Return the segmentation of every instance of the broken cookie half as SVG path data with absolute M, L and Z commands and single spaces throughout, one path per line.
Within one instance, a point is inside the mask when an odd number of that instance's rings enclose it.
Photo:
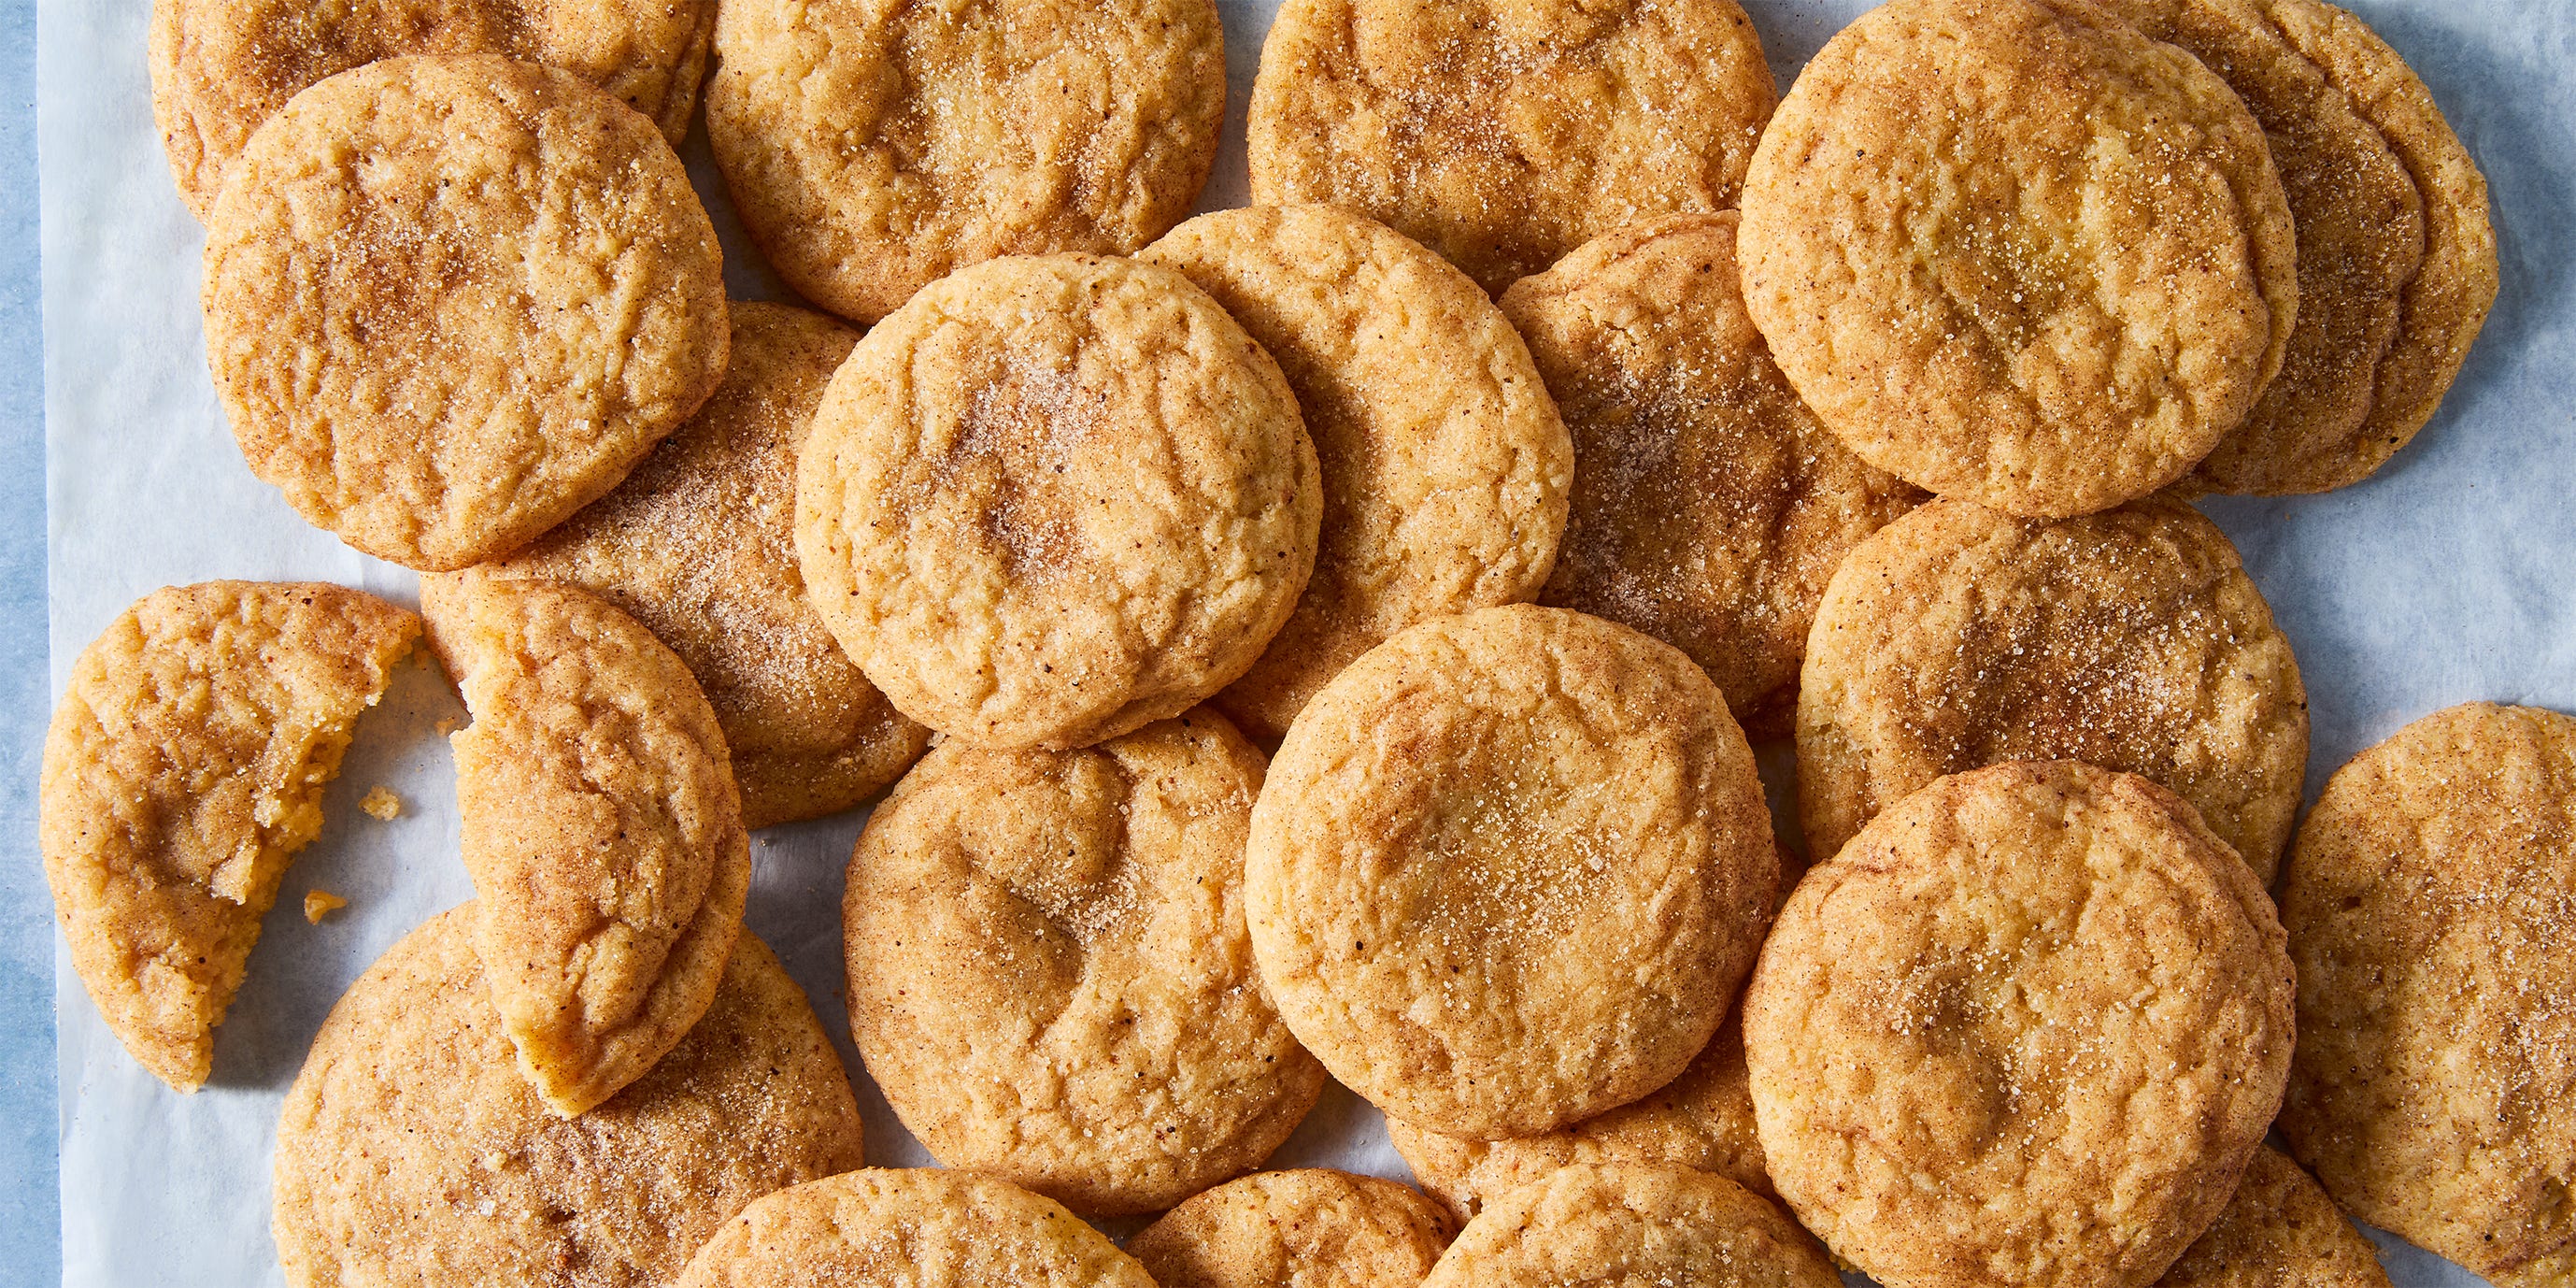
M 40 847 L 73 966 L 104 1019 L 139 1063 L 178 1091 L 195 1091 L 211 1073 L 213 1030 L 230 1004 L 291 856 L 320 831 L 322 789 L 337 773 L 357 716 L 382 698 L 392 671 L 421 635 L 417 615 L 369 595 L 329 584 L 225 581 L 159 590 L 135 603 L 80 654 L 49 730 L 42 767 Z
M 740 930 L 750 873 L 748 839 L 722 733 L 700 687 L 680 659 L 631 617 L 589 593 L 557 583 L 467 574 L 427 578 L 423 596 L 432 644 L 462 688 L 473 722 L 454 736 L 463 857 L 479 896 L 476 945 L 522 1071 L 558 1115 L 583 1114 L 650 1070 L 708 1010 Z

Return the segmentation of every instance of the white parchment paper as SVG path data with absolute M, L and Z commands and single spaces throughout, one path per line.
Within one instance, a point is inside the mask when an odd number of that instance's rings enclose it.
M 2491 322 L 2439 417 L 2370 483 L 2320 498 L 2206 503 L 2237 541 L 2300 655 L 2315 719 L 2309 790 L 2358 749 L 2437 707 L 2478 697 L 2576 710 L 2576 308 L 2576 8 L 2550 0 L 2349 0 L 2422 74 L 2491 179 L 2504 285 Z M 307 527 L 242 464 L 206 376 L 197 304 L 201 232 L 175 195 L 152 120 L 146 58 L 147 0 L 39 0 L 39 113 L 49 468 L 50 634 L 56 691 L 77 652 L 128 602 L 161 585 L 221 577 L 331 579 L 412 603 L 417 579 Z M 57 951 L 64 1283 L 82 1288 L 279 1284 L 268 1232 L 269 1156 L 277 1108 L 329 1006 L 374 957 L 429 915 L 471 895 L 456 853 L 452 768 L 437 723 L 464 718 L 435 669 L 408 668 L 362 729 L 328 801 L 330 824 L 293 868 L 217 1046 L 213 1083 L 192 1098 L 170 1093 L 123 1054 Z M 865 1110 L 870 1162 L 910 1166 L 929 1162 L 870 1086 L 846 1037 L 837 918 L 842 866 L 862 820 L 853 815 L 761 834 L 748 923 L 783 956 L 839 1044 Z M 1273 1164 L 1327 1164 L 1404 1177 L 1374 1111 L 1336 1087 Z M 1242 122 L 1270 0 L 1223 0 L 1231 91 L 1223 154 L 1203 205 L 1216 209 L 1245 201 Z M 1810 53 L 1866 4 L 1746 0 L 1784 88 Z M 735 225 L 698 135 L 686 151 L 726 239 L 731 289 L 749 299 L 782 294 Z M 2477 1283 L 2438 1258 L 2380 1239 L 2400 1288 Z M 358 796 L 382 783 L 406 801 L 400 818 L 379 823 L 356 810 Z M 298 915 L 304 892 L 318 887 L 350 898 L 351 907 L 314 926 Z

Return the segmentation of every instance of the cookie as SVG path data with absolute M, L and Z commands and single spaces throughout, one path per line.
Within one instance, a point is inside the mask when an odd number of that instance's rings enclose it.
M 599 86 L 652 120 L 675 148 L 685 135 L 705 64 L 715 0 L 378 0 L 356 5 L 315 0 L 154 0 L 150 52 L 155 116 L 181 196 L 202 220 L 210 212 L 225 172 L 257 128 L 300 90 L 340 72 L 396 55 L 489 53 L 557 67 Z
M 843 909 L 852 1033 L 870 1073 L 903 1123 L 942 1164 L 1000 1176 L 1092 1215 L 1157 1211 L 1260 1164 L 1292 1131 L 1319 1095 L 1324 1073 L 1284 1026 L 1255 974 L 1243 914 L 1242 853 L 1263 758 L 1222 719 L 1201 710 L 1077 752 L 985 752 L 953 740 L 936 747 L 875 810 L 849 864 Z
M 1785 732 L 1810 623 L 1834 569 L 1852 545 L 1924 499 L 1914 488 L 1862 462 L 1821 426 L 1780 373 L 1743 306 L 1736 257 L 1737 214 L 1681 215 L 1623 229 L 1586 244 L 1546 272 L 1514 283 L 1501 297 L 1502 309 L 1524 336 L 1575 440 L 1575 488 L 1565 542 L 1540 601 L 1612 619 L 1673 644 L 1711 674 L 1741 724 Z
M 2227 84 L 2193 58 L 2087 6 L 2031 0 L 1896 0 L 1854 21 L 1807 65 L 1765 133 L 1746 178 L 1741 235 L 1744 301 L 1783 372 L 1824 424 L 1864 460 L 1931 491 L 2031 517 L 2097 512 L 2175 482 L 2241 423 L 2283 362 L 2299 298 L 2291 214 L 2260 127 Z
M 1142 258 L 1176 269 L 1218 301 L 1282 367 L 1323 469 L 1324 514 L 1313 576 L 1294 612 L 1254 667 L 1220 694 L 1215 703 L 1256 739 L 1274 743 L 1315 690 L 1368 649 L 1419 620 L 1532 599 L 1547 578 L 1564 525 L 1574 457 L 1566 432 L 1520 337 L 1474 282 L 1417 243 L 1368 219 L 1320 206 L 1229 210 L 1192 219 L 1148 249 Z
M 1615 227 L 1667 214 L 1732 207 L 1776 93 L 1755 29 L 1735 0 L 1480 0 L 1425 6 L 1402 0 L 1287 0 L 1269 29 L 1252 95 L 1247 131 L 1252 201 L 1259 205 L 1329 204 L 1367 215 L 1443 254 L 1493 294 Z
M 1420 1194 L 1396 1182 L 1322 1169 L 1261 1172 L 1196 1195 L 1135 1236 L 1126 1248 L 1162 1288 L 1418 1288 L 1448 1242 L 1440 1211 Z
M 642 1288 L 671 1281 L 694 1249 L 760 1195 L 862 1165 L 861 1118 L 837 1057 L 802 993 L 758 939 L 744 935 L 708 1015 L 649 1075 L 577 1121 L 556 1116 L 517 1070 L 473 942 L 477 914 L 470 903 L 431 919 L 391 948 L 334 1007 L 285 1101 L 276 1139 L 272 1233 L 290 1286 L 407 1283 L 437 1288 L 503 1283 Z
M 2371 1242 L 2350 1224 L 2315 1181 L 2286 1156 L 2267 1146 L 2258 1149 L 2222 1215 L 2167 1272 L 2157 1288 L 2390 1288 Z
M 699 1250 L 673 1288 L 797 1288 L 826 1283 L 842 1288 L 1156 1288 L 1136 1262 L 1058 1204 L 998 1179 L 966 1172 L 923 1169 L 870 1169 L 831 1177 L 766 1196 L 730 1222 Z
M 2335 772 L 2302 826 L 2284 872 L 2280 905 L 2298 972 L 2300 1044 L 2281 1127 L 2294 1153 L 2353 1215 L 2455 1261 L 2502 1288 L 2563 1288 L 2576 1278 L 2576 964 L 2564 949 L 2576 924 L 2576 717 L 2539 709 L 2478 703 L 2451 708 L 2411 724 Z
M 250 468 L 307 519 L 364 552 L 421 570 L 450 570 L 507 553 L 600 496 L 709 396 L 725 371 L 729 333 L 716 234 L 675 153 L 647 118 L 569 73 L 492 56 L 392 58 L 329 78 L 297 95 L 250 139 L 208 218 L 202 303 L 213 383 Z
M 1545 1133 L 1638 1099 L 1682 1073 L 1724 1020 L 1771 916 L 1778 864 L 1751 752 L 1710 680 L 1679 651 L 1620 625 L 1563 610 L 1516 605 L 1422 623 L 1364 655 L 1317 694 L 1288 731 L 1253 813 L 1246 900 L 1261 973 L 1292 1030 L 1341 1082 L 1392 1116 L 1441 1134 L 1484 1139 Z
M 1578 1283 L 1606 1288 L 1835 1288 L 1841 1282 L 1833 1264 L 1814 1240 L 1775 1207 L 1724 1178 L 1676 1166 L 1634 1162 L 1572 1165 L 1499 1200 L 1463 1230 L 1424 1283 L 1422 1288 L 1529 1288 Z
M 1082 747 L 1181 713 L 1242 675 L 1288 618 L 1312 570 L 1323 503 L 1316 457 L 1280 369 L 1216 303 L 1174 270 L 1130 260 L 1058 256 L 987 261 L 937 282 L 870 331 L 832 381 L 800 457 L 797 540 L 808 595 L 842 646 L 900 712 L 950 736 L 989 749 Z
M 1427 1132 L 1390 1117 L 1385 1124 L 1390 1140 L 1424 1189 L 1463 1225 L 1503 1196 L 1571 1165 L 1618 1162 L 1669 1163 L 1720 1175 L 1767 1199 L 1775 1197 L 1765 1167 L 1755 1124 L 1740 1025 L 1732 1015 L 1697 1058 L 1673 1081 L 1643 1098 L 1572 1126 L 1542 1135 L 1482 1141 Z
M 776 304 L 735 303 L 729 372 L 707 404 L 607 495 L 490 571 L 579 585 L 635 618 L 688 664 L 721 725 L 749 828 L 840 813 L 887 788 L 927 747 L 928 730 L 896 712 L 847 658 L 807 601 L 794 547 L 795 459 L 824 390 L 858 335 L 821 315 Z
M 1799 812 L 1812 855 L 1829 857 L 1881 809 L 1942 775 L 2007 760 L 2066 758 L 2145 776 L 2180 794 L 2268 885 L 2300 804 L 2309 735 L 2304 690 L 2292 651 L 2224 533 L 2188 506 L 2159 497 L 2086 518 L 2048 522 L 2015 519 L 1962 501 L 1933 502 L 1855 547 L 1826 590 L 1804 662 L 1798 720 Z
M 358 714 L 376 702 L 421 631 L 415 615 L 367 595 L 332 585 L 217 582 L 158 590 L 132 605 L 80 654 L 48 730 L 41 767 L 39 843 L 70 962 L 102 1017 L 139 1064 L 176 1090 L 194 1092 L 211 1073 L 213 1031 L 229 1005 L 291 856 L 320 831 L 322 788 L 336 775 Z
M 2106 7 L 2154 38 L 2180 45 L 2229 82 L 2265 130 L 2295 224 L 2300 304 L 2282 369 L 2241 425 L 2200 464 L 2186 482 L 2213 491 L 2266 494 L 2319 492 L 2360 481 L 2378 469 L 2425 424 L 2455 376 L 2495 297 L 2499 278 L 2484 179 L 2422 84 L 2397 54 L 2351 14 L 2314 0 L 2118 0 Z
M 1213 0 L 1119 0 L 1107 4 L 990 0 L 929 8 L 874 0 L 731 0 L 720 9 L 714 39 L 720 62 L 707 92 L 707 136 L 746 227 L 770 263 L 805 297 L 865 324 L 892 312 L 922 287 L 964 266 L 1002 256 L 1059 252 L 1131 254 L 1187 216 L 1211 170 L 1226 97 L 1223 32 Z
M 523 1071 L 556 1113 L 581 1115 L 645 1074 L 684 1037 L 712 1003 L 741 928 L 750 875 L 749 845 L 717 720 L 682 661 L 631 618 L 589 593 L 557 583 L 470 575 L 430 580 L 423 593 L 433 644 L 460 684 L 473 721 L 450 737 L 456 764 L 461 854 L 481 901 L 476 933 L 497 1010 Z
M 1917 1288 L 2137 1287 L 2153 1283 L 2222 1212 L 2280 1103 L 2293 1043 L 2291 968 L 2279 922 L 2251 872 L 2180 798 L 2141 777 L 2063 761 L 2010 763 L 1945 777 L 1896 803 L 1799 884 L 1765 947 L 1744 1003 L 1744 1033 L 1760 1143 L 1776 1190 L 1836 1254 L 1882 1283 Z

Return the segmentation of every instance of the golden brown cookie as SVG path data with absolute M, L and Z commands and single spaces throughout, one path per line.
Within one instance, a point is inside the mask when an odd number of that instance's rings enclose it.
M 469 575 L 431 579 L 423 591 L 434 646 L 462 688 L 473 722 L 453 736 L 463 859 L 481 900 L 476 937 L 519 1066 L 558 1114 L 580 1115 L 643 1075 L 697 1023 L 714 998 L 740 930 L 750 876 L 748 842 L 720 728 L 684 663 L 634 620 L 586 591 L 550 582 Z
M 1475 0 L 1434 6 L 1403 0 L 1288 0 L 1278 12 L 1263 49 L 1248 122 L 1251 192 L 1257 205 L 1328 204 L 1365 214 L 1440 252 L 1493 294 L 1616 227 L 1667 214 L 1733 206 L 1776 92 L 1758 36 L 1736 0 Z
M 1866 461 L 1927 489 L 2037 518 L 2091 514 L 2179 479 L 2241 421 L 2283 362 L 2298 297 L 2291 216 L 2260 127 L 2224 81 L 2184 53 L 2084 5 L 2027 0 L 1896 0 L 1854 21 L 1807 65 L 1765 134 L 1746 178 L 1741 235 L 1745 302 L 1785 374 L 1826 426 Z
M 809 596 L 840 643 L 899 711 L 978 747 L 1085 746 L 1186 710 L 1243 674 L 1288 617 L 1312 570 L 1322 506 L 1317 460 L 1280 369 L 1214 301 L 1174 270 L 1137 261 L 1069 255 L 989 261 L 940 280 L 870 331 L 832 382 L 800 457 L 797 542 Z
M 1260 1164 L 1314 1105 L 1324 1074 L 1282 1023 L 1255 972 L 1243 914 L 1243 845 L 1264 761 L 1223 718 L 1201 710 L 1083 750 L 987 752 L 952 740 L 933 750 L 875 811 L 851 858 L 843 907 L 852 1033 L 871 1074 L 906 1127 L 944 1164 L 1000 1176 L 1093 1215 L 1155 1211 Z
M 1430 1131 L 1483 1139 L 1548 1132 L 1642 1097 L 1682 1073 L 1722 1023 L 1771 915 L 1778 864 L 1751 752 L 1709 679 L 1679 651 L 1625 627 L 1565 610 L 1516 605 L 1423 623 L 1369 652 L 1324 688 L 1289 729 L 1254 812 L 1247 864 L 1248 911 L 1262 974 L 1295 1034 L 1343 1083 L 1390 1114 Z
M 618 488 L 490 571 L 553 580 L 587 589 L 637 619 L 689 665 L 722 727 L 749 828 L 816 817 L 846 810 L 888 787 L 926 748 L 929 730 L 897 713 L 847 658 L 808 602 L 794 547 L 795 459 L 826 386 L 858 337 L 823 315 L 772 303 L 733 304 L 732 360 L 724 382 L 694 418 L 662 443 Z
M 1667 1164 L 1613 1162 L 1570 1166 L 1500 1199 L 1461 1231 L 1422 1288 L 1546 1288 L 1577 1283 L 1608 1288 L 1833 1288 L 1841 1282 L 1832 1262 L 1810 1236 L 1774 1206 L 1722 1177 Z
M 1318 206 L 1230 210 L 1191 219 L 1141 256 L 1178 270 L 1217 300 L 1281 366 L 1315 446 L 1323 474 L 1324 512 L 1314 574 L 1291 617 L 1259 661 L 1215 700 L 1256 739 L 1275 741 L 1314 692 L 1367 649 L 1419 620 L 1532 599 L 1547 578 L 1563 528 L 1574 461 L 1567 433 L 1519 335 L 1472 280 L 1419 244 L 1364 217 Z
M 1635 224 L 1586 244 L 1542 274 L 1516 282 L 1501 298 L 1502 309 L 1524 336 L 1573 436 L 1576 466 L 1572 519 L 1542 602 L 1608 617 L 1677 646 L 1711 674 L 1740 723 L 1786 730 L 1809 626 L 1828 579 L 1852 545 L 1922 501 L 1919 491 L 1862 462 L 1821 426 L 1780 373 L 1743 306 L 1735 251 L 1738 215 L 1729 211 Z
M 150 57 L 155 114 L 181 195 L 202 220 L 210 211 L 226 170 L 256 129 L 299 91 L 332 75 L 395 55 L 490 53 L 553 66 L 595 83 L 653 121 L 675 148 L 681 143 L 694 105 L 717 5 L 711 0 L 211 0 L 154 0 Z
M 1913 1288 L 2137 1288 L 2154 1282 L 2221 1213 L 2279 1106 L 2293 1046 L 2291 970 L 2281 927 L 2254 876 L 2179 797 L 2143 778 L 2065 761 L 2011 763 L 1949 776 L 1896 803 L 1798 885 L 1763 952 L 1744 1004 L 1744 1033 L 1761 1146 L 1777 1191 L 1835 1253 L 1882 1283 Z
M 1881 809 L 1944 774 L 2008 760 L 2066 758 L 2144 775 L 2181 794 L 2268 884 L 2300 803 L 2309 732 L 2304 690 L 2292 651 L 2224 533 L 2188 506 L 2158 497 L 2085 518 L 2048 522 L 2015 519 L 1962 501 L 1940 500 L 1883 529 L 1852 552 L 1827 588 L 1804 663 L 1798 721 L 1800 814 L 1812 856 L 1829 857 Z
M 2562 1288 L 2576 1281 L 2576 1012 L 2576 959 L 2567 950 L 2576 929 L 2576 717 L 2534 708 L 2477 703 L 2451 708 L 2413 723 L 2336 771 L 2302 826 L 2282 877 L 2281 909 L 2298 972 L 2300 1046 L 2281 1126 L 2293 1151 L 2352 1214 L 2463 1265 L 2502 1288 Z
M 2319 1185 L 2286 1156 L 2267 1146 L 2257 1149 L 2235 1193 L 2220 1216 L 2159 1281 L 2158 1288 L 2391 1288 L 2371 1243 L 2339 1212 Z
M 277 1131 L 272 1229 L 288 1283 L 298 1288 L 399 1283 L 444 1288 L 514 1283 L 646 1288 L 670 1282 L 698 1245 L 759 1195 L 862 1165 L 861 1120 L 840 1063 L 802 993 L 758 939 L 744 935 L 707 1018 L 645 1078 L 578 1120 L 555 1115 L 516 1069 L 473 942 L 476 914 L 471 903 L 435 917 L 388 950 L 333 1008 L 286 1100 Z
M 2248 416 L 2194 471 L 2190 484 L 2216 491 L 2270 494 L 2317 492 L 2357 482 L 2384 464 L 2429 418 L 2465 357 L 2496 295 L 2498 275 L 2484 179 L 2424 87 L 2396 53 L 2350 13 L 2313 0 L 2117 0 L 2105 6 L 2146 33 L 2191 51 L 2235 89 L 2265 130 L 2295 221 L 2300 305 L 2282 369 Z
M 893 312 L 918 289 L 966 265 L 1001 256 L 1061 252 L 1132 254 L 1186 216 L 1212 168 L 1227 89 L 1221 26 L 1213 0 L 976 0 L 934 7 L 880 0 L 729 0 L 716 21 L 717 71 L 708 88 L 707 133 L 748 231 L 783 277 L 807 298 L 864 323 Z
M 322 788 L 336 775 L 358 714 L 381 698 L 395 663 L 411 650 L 421 628 L 415 615 L 360 592 L 324 584 L 210 583 L 156 590 L 123 613 L 78 656 L 44 744 L 40 790 L 39 846 L 72 965 L 104 1020 L 138 1062 L 175 1090 L 195 1091 L 211 1072 L 212 1033 L 230 1003 L 291 856 L 320 831 Z
M 1441 1211 L 1416 1191 L 1391 1181 L 1321 1168 L 1259 1173 L 1201 1193 L 1173 1210 L 1130 1240 L 1127 1249 L 1162 1288 L 1418 1288 L 1448 1242 Z
M 674 1288 L 968 1288 L 1157 1288 L 1135 1261 L 1055 1202 L 986 1175 L 930 1169 L 870 1169 L 834 1176 L 773 1194 L 755 1203 L 708 1241 L 674 1283 Z
M 298 94 L 250 139 L 207 220 L 203 299 L 210 366 L 231 427 L 251 467 L 307 519 L 367 553 L 422 570 L 450 570 L 509 552 L 605 492 L 708 397 L 726 369 L 728 326 L 716 235 L 674 152 L 648 119 L 570 73 L 491 56 L 393 58 L 335 76 Z
M 1471 1220 L 1499 1198 L 1569 1165 L 1615 1162 L 1670 1163 L 1720 1175 L 1767 1199 L 1775 1197 L 1765 1167 L 1755 1123 L 1740 1026 L 1734 1015 L 1679 1077 L 1643 1098 L 1567 1128 L 1537 1136 L 1481 1141 L 1431 1133 L 1390 1117 L 1385 1124 L 1390 1140 L 1427 1193 L 1441 1202 L 1459 1223 Z

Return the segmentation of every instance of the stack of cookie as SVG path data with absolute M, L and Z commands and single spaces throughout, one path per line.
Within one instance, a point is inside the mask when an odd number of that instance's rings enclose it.
M 1221 28 L 1210 0 L 314 4 L 160 0 L 153 37 L 158 106 L 182 192 L 207 221 L 205 327 L 216 386 L 250 465 L 312 523 L 424 574 L 423 615 L 332 586 L 213 583 L 148 596 L 82 656 L 46 750 L 44 852 L 75 967 L 135 1057 L 189 1091 L 352 725 L 423 630 L 474 716 L 454 740 L 470 903 L 417 928 L 350 989 L 316 1039 L 279 1123 L 274 1231 L 293 1283 L 1469 1285 L 1581 1282 L 1830 1288 L 1839 1261 L 1896 1288 L 2103 1288 L 2382 1277 L 2336 1203 L 2515 1288 L 2576 1284 L 2576 975 L 2547 950 L 2576 919 L 2576 719 L 2522 708 L 2464 707 L 2417 724 L 2339 773 L 2301 826 L 2307 700 L 2288 641 L 2194 491 L 2314 492 L 2366 478 L 2431 416 L 2494 298 L 2494 247 L 2477 170 L 2395 53 L 2320 0 L 1895 0 L 1844 31 L 1778 100 L 1754 27 L 1732 0 L 1289 0 L 1263 49 L 1248 130 L 1255 207 L 1182 220 L 1209 175 L 1225 98 Z M 947 1171 L 865 1169 L 853 1092 L 804 997 L 743 923 L 750 828 L 846 811 L 891 786 L 855 843 L 842 907 L 851 1030 L 875 1087 Z M 752 239 L 819 312 L 726 300 L 714 227 L 675 153 L 712 48 L 706 130 Z M 1376 1105 L 1422 1187 L 1264 1165 L 1331 1079 Z M 1753 741 L 1795 743 L 1800 861 L 1775 837 Z M 1079 1220 L 1166 1213 L 1122 1252 Z

